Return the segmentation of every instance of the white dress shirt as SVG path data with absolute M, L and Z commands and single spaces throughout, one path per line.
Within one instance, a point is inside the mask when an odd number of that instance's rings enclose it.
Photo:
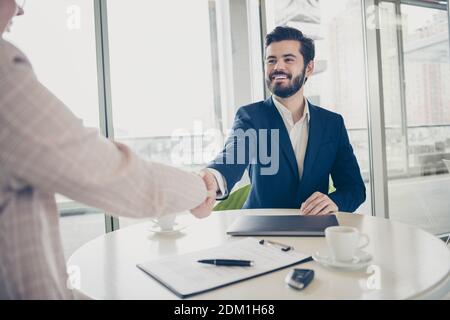
M 306 150 L 307 142 L 308 144 L 309 125 L 310 117 L 308 100 L 304 97 L 305 104 L 304 111 L 302 116 L 300 120 L 295 123 L 293 117 L 292 113 L 283 105 L 272 96 L 274 104 L 281 116 L 288 132 L 297 162 L 299 174 L 300 179 L 303 173 L 303 167 Z
M 304 99 L 305 105 L 303 114 L 300 120 L 294 123 L 293 115 L 282 103 L 278 101 L 272 96 L 273 103 L 281 116 L 287 131 L 289 135 L 292 146 L 297 162 L 300 179 L 302 177 L 304 161 L 308 140 L 310 116 L 309 109 L 309 104 L 306 98 Z M 225 180 L 221 173 L 214 169 L 208 168 L 214 175 L 218 184 L 219 188 L 217 199 L 220 199 L 227 195 L 229 191 L 227 188 Z
M 204 183 L 198 175 L 185 172 L 165 165 L 147 162 L 136 156 L 126 145 L 112 142 L 99 135 L 97 130 L 84 128 L 82 122 L 37 80 L 27 59 L 19 50 L 4 40 L 0 40 L 0 299 L 61 299 L 72 298 L 72 293 L 67 287 L 67 271 L 61 243 L 58 212 L 54 194 L 59 193 L 90 206 L 101 208 L 112 214 L 138 218 L 182 211 L 195 207 L 205 200 L 207 193 Z

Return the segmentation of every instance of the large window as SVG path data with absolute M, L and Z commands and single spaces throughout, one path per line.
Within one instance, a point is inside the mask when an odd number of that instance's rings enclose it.
M 99 128 L 99 104 L 97 84 L 97 72 L 93 1 L 89 0 L 79 0 L 75 2 L 67 0 L 42 0 L 38 1 L 27 1 L 24 9 L 25 15 L 14 19 L 11 34 L 6 34 L 5 38 L 13 43 L 24 51 L 30 59 L 37 77 L 46 86 L 73 111 L 75 115 L 82 119 L 86 126 Z M 61 214 L 61 230 L 66 258 L 76 249 L 87 241 L 104 232 L 104 220 L 103 215 L 59 195 L 57 199 Z
M 408 5 L 395 2 L 381 2 L 380 9 L 381 22 L 380 28 L 384 102 L 386 133 L 387 166 L 389 179 L 389 208 L 390 218 L 417 225 L 436 234 L 450 232 L 450 217 L 449 213 L 450 201 L 450 177 L 443 161 L 450 158 L 450 77 L 448 23 L 447 11 L 438 4 L 433 8 L 429 3 L 417 1 L 415 5 Z
M 215 40 L 214 35 L 213 1 L 203 0 L 192 1 L 178 0 L 174 1 L 118 0 L 107 1 L 111 76 L 111 82 L 114 137 L 130 146 L 139 154 L 147 159 L 193 170 L 204 167 L 217 150 L 210 148 L 216 135 L 207 133 L 214 129 L 220 129 L 220 106 L 215 91 L 215 80 L 218 70 L 213 64 Z M 130 219 L 121 219 L 121 226 L 128 223 Z
M 371 214 L 369 175 L 369 157 L 367 119 L 367 109 L 365 83 L 365 72 L 363 43 L 363 26 L 361 14 L 361 1 L 355 0 L 336 1 L 332 0 L 274 0 L 267 2 L 267 31 L 270 32 L 276 25 L 287 25 L 299 29 L 306 35 L 314 39 L 316 48 L 315 72 L 305 85 L 305 95 L 312 102 L 325 108 L 339 113 L 343 116 L 356 157 L 366 184 L 367 201 L 356 211 L 360 213 Z

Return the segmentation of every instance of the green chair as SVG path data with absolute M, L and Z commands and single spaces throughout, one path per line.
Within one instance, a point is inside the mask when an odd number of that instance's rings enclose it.
M 238 189 L 231 193 L 227 199 L 223 200 L 216 205 L 213 209 L 213 211 L 231 210 L 235 210 L 240 209 L 242 208 L 248 196 L 251 186 L 252 185 L 248 184 Z
M 250 184 L 239 188 L 230 194 L 230 195 L 227 199 L 223 200 L 216 205 L 213 209 L 213 211 L 236 210 L 242 208 L 244 204 L 247 199 L 249 192 L 251 188 Z M 334 187 L 332 180 L 330 176 L 329 189 L 328 193 L 330 194 L 336 190 Z

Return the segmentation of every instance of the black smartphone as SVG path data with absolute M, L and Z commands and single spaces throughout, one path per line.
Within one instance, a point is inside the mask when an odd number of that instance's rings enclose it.
M 285 279 L 285 282 L 291 287 L 298 290 L 301 290 L 307 287 L 314 277 L 314 270 L 308 269 L 292 269 L 288 274 Z

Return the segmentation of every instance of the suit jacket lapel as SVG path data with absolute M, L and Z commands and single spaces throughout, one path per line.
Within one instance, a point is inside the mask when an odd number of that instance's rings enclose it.
M 309 108 L 310 116 L 309 127 L 308 142 L 305 155 L 303 169 L 302 184 L 306 184 L 309 179 L 313 174 L 312 173 L 313 166 L 321 144 L 322 144 L 323 128 L 322 120 L 320 116 L 318 108 L 310 103 L 309 104 Z
M 289 135 L 286 128 L 282 118 L 278 111 L 273 103 L 272 98 L 270 97 L 264 101 L 265 106 L 268 114 L 269 120 L 269 128 L 275 129 L 279 129 L 279 149 L 281 149 L 283 153 L 286 157 L 291 168 L 294 174 L 298 177 L 299 175 L 297 162 Z

